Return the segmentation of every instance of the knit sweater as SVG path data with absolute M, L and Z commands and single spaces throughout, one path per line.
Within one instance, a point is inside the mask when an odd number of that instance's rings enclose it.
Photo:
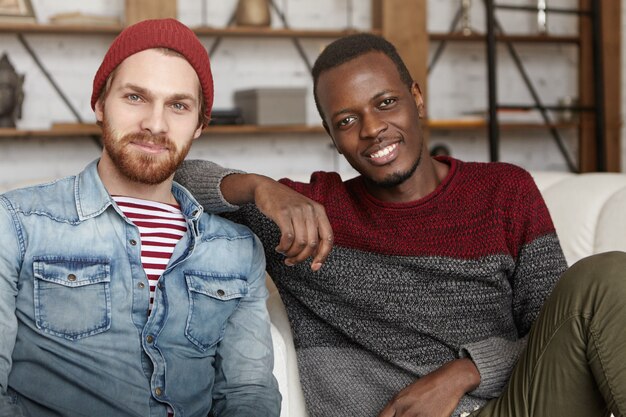
M 460 357 L 470 357 L 480 372 L 481 381 L 479 387 L 463 397 L 453 415 L 474 410 L 500 394 L 526 342 L 526 336 L 544 301 L 567 266 L 547 208 L 531 176 L 520 168 L 504 163 L 466 163 L 450 158 L 440 158 L 450 166 L 448 175 L 432 193 L 417 201 L 406 203 L 390 203 L 378 200 L 367 193 L 362 176 L 343 182 L 337 173 L 314 172 L 309 184 L 280 180 L 285 184 L 324 205 L 333 229 L 336 244 L 320 272 L 311 272 L 308 262 L 290 268 L 284 265 L 282 256 L 274 251 L 280 236 L 278 228 L 252 205 L 245 206 L 228 216 L 249 226 L 259 237 L 265 246 L 268 271 L 278 287 L 292 326 L 301 380 L 309 414 L 313 417 L 361 417 L 376 416 L 388 401 L 404 387 L 447 362 Z M 190 160 L 179 172 L 177 180 L 182 181 L 210 211 L 226 210 L 232 207 L 221 199 L 219 180 L 230 172 L 210 163 Z

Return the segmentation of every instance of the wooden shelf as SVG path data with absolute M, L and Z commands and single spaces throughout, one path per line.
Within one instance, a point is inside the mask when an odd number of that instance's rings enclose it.
M 308 38 L 336 38 L 359 32 L 355 30 L 326 30 L 243 27 L 232 26 L 223 28 L 209 27 L 193 27 L 192 30 L 198 35 L 207 36 L 283 38 L 287 37 Z M 54 34 L 107 34 L 116 35 L 122 30 L 123 26 L 113 25 L 50 24 L 24 23 L 4 23 L 0 24 L 0 33 Z M 536 35 L 504 35 L 506 36 L 496 36 L 497 41 L 509 41 L 521 43 L 572 43 L 577 44 L 581 40 L 576 36 Z M 443 41 L 484 42 L 485 38 L 484 34 L 472 34 L 468 36 L 458 33 L 430 33 L 428 38 L 432 41 Z M 381 31 L 371 30 L 373 34 Z
M 291 37 L 302 38 L 336 38 L 359 32 L 355 30 L 319 30 L 297 29 L 271 28 L 239 27 L 216 28 L 212 27 L 196 27 L 191 29 L 199 36 L 244 37 L 287 38 Z M 120 26 L 101 25 L 47 24 L 25 23 L 18 24 L 6 23 L 0 23 L 0 33 L 46 34 L 105 34 L 116 35 L 124 28 Z
M 325 131 L 321 125 L 282 125 L 268 126 L 246 125 L 214 125 L 206 128 L 202 134 L 209 135 L 276 135 L 299 134 L 321 134 L 325 136 Z M 51 129 L 33 130 L 28 130 L 5 128 L 0 128 L 0 138 L 41 138 L 99 136 L 101 132 L 99 127 L 94 124 L 85 124 L 63 123 L 54 125 Z M 479 130 L 486 129 L 488 123 L 484 120 L 478 119 L 434 119 L 427 122 L 427 128 L 433 130 Z M 562 129 L 579 127 L 577 123 L 556 123 L 549 126 L 541 123 L 502 122 L 500 126 L 503 130 L 545 129 L 552 127 Z
M 487 128 L 489 123 L 484 119 L 432 119 L 428 121 L 427 127 L 432 130 L 459 130 L 463 131 L 470 130 L 482 130 Z M 577 128 L 578 124 L 574 122 L 564 123 L 555 123 L 548 125 L 536 122 L 510 122 L 502 121 L 498 124 L 501 130 L 524 130 L 547 129 L 551 127 L 562 129 L 568 129 Z
M 197 35 L 206 36 L 241 37 L 290 38 L 337 38 L 360 32 L 355 30 L 320 30 L 298 29 L 270 28 L 238 27 L 217 28 L 209 27 L 196 27 L 192 28 Z
M 320 134 L 325 132 L 321 125 L 287 125 L 267 126 L 245 125 L 216 125 L 207 127 L 203 133 L 210 135 L 214 134 L 229 135 L 248 135 L 287 134 Z M 7 128 L 0 128 L 0 138 L 35 137 L 81 137 L 94 135 L 99 136 L 101 133 L 100 127 L 94 124 L 85 124 L 64 123 L 60 124 L 55 124 L 51 129 L 33 130 L 27 130 Z
M 98 25 L 87 25 L 71 24 L 69 25 L 53 24 L 21 23 L 22 24 L 4 23 L 4 22 L 0 24 L 0 33 L 14 33 L 37 34 L 108 34 L 115 35 L 122 31 L 122 26 Z
M 284 125 L 268 126 L 246 125 L 216 125 L 207 127 L 204 131 L 205 134 L 245 134 L 249 135 L 262 134 L 299 134 L 303 133 L 308 134 L 314 134 L 325 133 L 325 131 L 321 125 Z
M 556 44 L 560 43 L 571 44 L 579 44 L 581 39 L 577 36 L 553 35 L 496 35 L 496 41 L 503 42 L 526 43 L 552 43 Z M 435 41 L 473 42 L 485 42 L 485 34 L 478 34 L 464 35 L 461 33 L 431 33 L 428 40 Z

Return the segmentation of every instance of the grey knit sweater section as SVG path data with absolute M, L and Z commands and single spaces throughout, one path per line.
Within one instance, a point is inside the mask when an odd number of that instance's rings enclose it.
M 481 383 L 477 389 L 462 398 L 454 414 L 472 411 L 500 394 L 526 342 L 526 336 L 542 304 L 566 266 L 564 258 L 545 205 L 530 176 L 522 170 L 505 164 L 471 164 L 449 159 L 451 167 L 449 176 L 431 196 L 415 204 L 389 205 L 368 196 L 359 178 L 344 183 L 335 174 L 315 173 L 311 185 L 284 181 L 288 185 L 325 205 L 334 230 L 336 244 L 321 272 L 311 273 L 308 263 L 286 268 L 281 256 L 273 251 L 279 240 L 279 229 L 250 204 L 226 215 L 249 226 L 259 237 L 265 246 L 268 271 L 276 283 L 286 307 L 293 330 L 302 385 L 311 417 L 375 417 L 390 399 L 404 387 L 447 362 L 460 357 L 471 357 L 481 374 Z M 176 178 L 210 211 L 228 211 L 237 209 L 224 201 L 218 191 L 221 178 L 231 172 L 208 162 L 192 161 L 185 163 Z

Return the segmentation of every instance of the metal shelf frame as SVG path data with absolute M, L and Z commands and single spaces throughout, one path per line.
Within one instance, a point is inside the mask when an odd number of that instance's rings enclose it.
M 507 49 L 518 69 L 535 104 L 533 107 L 540 111 L 543 120 L 565 160 L 570 171 L 577 172 L 582 171 L 569 154 L 558 130 L 551 119 L 547 110 L 551 109 L 594 112 L 595 118 L 596 171 L 607 171 L 606 152 L 603 139 L 605 135 L 604 116 L 604 99 L 603 95 L 604 87 L 602 53 L 602 43 L 600 27 L 601 1 L 592 1 L 591 10 L 552 8 L 546 8 L 544 12 L 549 13 L 576 14 L 582 18 L 591 18 L 592 30 L 593 60 L 592 64 L 594 77 L 594 106 L 577 106 L 571 107 L 545 106 L 527 73 L 521 60 L 512 42 L 506 41 Z M 537 8 L 499 4 L 491 0 L 484 0 L 487 25 L 486 44 L 488 79 L 488 89 L 489 125 L 488 130 L 489 154 L 492 161 L 499 161 L 499 127 L 497 110 L 514 106 L 499 105 L 497 98 L 497 60 L 496 37 L 504 35 L 503 27 L 498 23 L 495 14 L 496 9 L 514 10 L 528 12 L 537 12 Z

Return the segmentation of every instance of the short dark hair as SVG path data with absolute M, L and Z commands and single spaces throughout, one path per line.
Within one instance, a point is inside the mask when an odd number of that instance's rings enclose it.
M 382 37 L 367 33 L 360 33 L 358 34 L 350 35 L 337 39 L 325 48 L 316 60 L 312 69 L 314 98 L 317 109 L 322 119 L 325 119 L 319 103 L 317 93 L 317 86 L 320 76 L 323 72 L 336 67 L 351 60 L 370 52 L 381 52 L 390 58 L 397 68 L 400 78 L 410 90 L 414 80 L 393 44 Z

